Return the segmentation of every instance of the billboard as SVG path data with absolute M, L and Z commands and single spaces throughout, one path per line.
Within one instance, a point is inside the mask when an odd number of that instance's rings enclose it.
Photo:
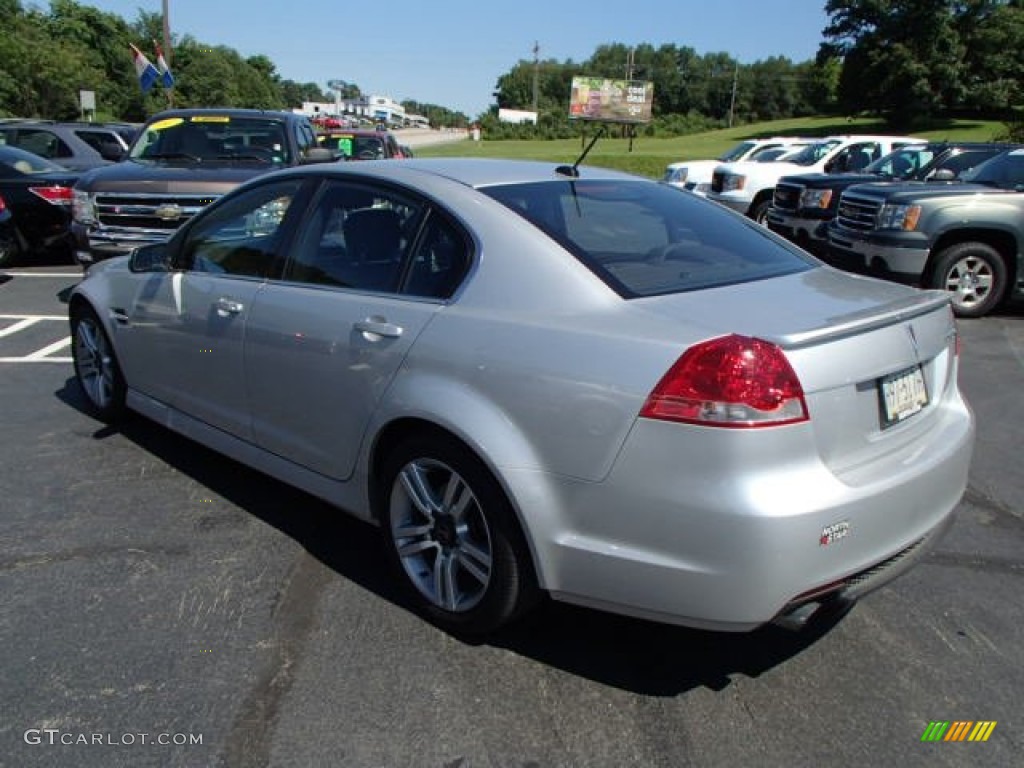
M 569 113 L 570 119 L 576 119 L 624 123 L 645 123 L 651 120 L 653 96 L 653 83 L 649 81 L 629 80 L 618 80 L 593 77 L 577 76 L 572 79 Z

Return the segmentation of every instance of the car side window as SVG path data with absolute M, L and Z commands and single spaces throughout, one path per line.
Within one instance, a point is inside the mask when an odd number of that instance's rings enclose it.
M 189 233 L 183 251 L 184 263 L 191 271 L 248 277 L 265 278 L 276 274 L 283 258 L 281 251 L 281 229 L 286 214 L 302 183 L 302 179 L 290 179 L 255 187 L 236 197 L 229 203 L 216 209 L 196 224 Z
M 467 240 L 455 226 L 435 212 L 429 218 L 410 262 L 409 271 L 402 288 L 402 293 L 427 298 L 447 299 L 453 294 L 468 270 L 470 251 Z
M 379 292 L 393 292 L 397 290 L 404 257 L 412 239 L 413 232 L 422 212 L 422 206 L 412 203 L 389 191 L 332 180 L 324 183 L 308 217 L 303 223 L 302 232 L 285 272 L 284 279 L 297 282 Z
M 21 129 L 18 133 L 16 146 L 37 155 L 49 159 L 53 159 L 72 156 L 72 150 L 58 137 L 49 131 L 28 129 Z
M 941 164 L 941 169 L 951 171 L 957 177 L 997 154 L 996 150 L 986 151 L 978 151 L 967 150 L 952 155 Z

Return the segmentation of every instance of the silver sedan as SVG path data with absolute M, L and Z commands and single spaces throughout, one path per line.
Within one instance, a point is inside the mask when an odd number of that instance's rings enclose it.
M 911 566 L 944 532 L 965 489 L 974 436 L 973 418 L 957 386 L 958 339 L 947 296 L 835 271 L 736 214 L 665 184 L 595 168 L 473 158 L 308 166 L 267 175 L 236 190 L 194 217 L 168 241 L 92 267 L 69 301 L 76 377 L 98 418 L 116 420 L 130 409 L 380 526 L 391 564 L 425 615 L 451 632 L 489 632 L 522 614 L 544 596 L 620 613 L 691 626 L 742 631 L 773 621 L 799 626 L 820 609 L 842 607 Z

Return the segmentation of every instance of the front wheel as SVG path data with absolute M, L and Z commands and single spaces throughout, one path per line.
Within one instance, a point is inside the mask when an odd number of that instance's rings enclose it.
M 532 605 L 538 593 L 526 544 L 511 505 L 495 478 L 470 450 L 452 438 L 438 434 L 413 437 L 397 447 L 386 460 L 381 476 L 383 505 L 381 520 L 390 559 L 409 586 L 420 610 L 447 631 L 475 634 L 489 633 L 512 620 Z
M 118 420 L 125 412 L 126 385 L 111 343 L 97 315 L 91 308 L 79 306 L 71 312 L 72 355 L 76 380 L 97 416 L 108 423 Z
M 751 209 L 749 216 L 754 222 L 763 226 L 767 226 L 767 217 L 768 211 L 771 205 L 771 198 L 765 198 L 756 202 Z
M 975 242 L 967 242 L 951 246 L 940 253 L 935 263 L 931 283 L 932 287 L 949 291 L 952 295 L 952 306 L 956 315 L 969 318 L 980 317 L 992 311 L 1001 301 L 1007 286 L 1007 268 L 999 252 L 987 244 Z

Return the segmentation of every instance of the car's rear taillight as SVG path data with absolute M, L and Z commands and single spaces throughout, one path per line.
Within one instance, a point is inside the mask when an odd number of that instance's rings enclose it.
M 640 413 L 640 417 L 721 427 L 746 428 L 783 425 L 805 421 L 809 418 L 802 386 L 782 350 L 773 343 L 736 334 L 701 343 L 687 350 L 662 378 L 647 399 Z
M 5 201 L 2 195 L 0 195 L 0 213 L 2 213 L 6 210 L 7 206 Z
M 29 187 L 30 192 L 52 204 L 57 205 L 70 205 L 72 201 L 72 187 L 59 186 L 55 186 L 37 187 Z

